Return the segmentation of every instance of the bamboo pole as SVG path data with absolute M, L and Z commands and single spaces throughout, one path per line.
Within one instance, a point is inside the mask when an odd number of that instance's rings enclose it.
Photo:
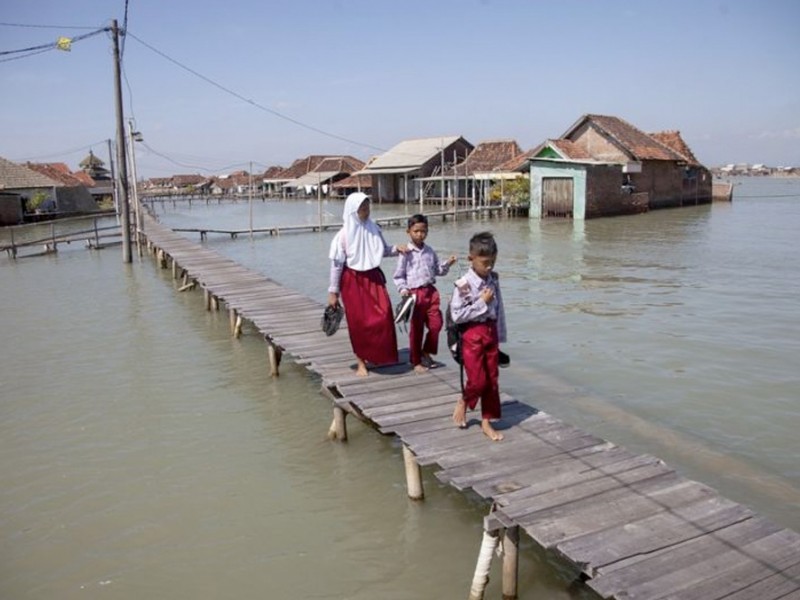
M 502 594 L 503 600 L 515 600 L 518 596 L 519 545 L 519 526 L 514 526 L 505 529 L 504 537 L 502 546 L 503 550 L 502 583 Z
M 268 350 L 271 374 L 274 378 L 279 376 L 279 367 L 282 355 L 281 350 L 272 343 L 268 343 Z
M 403 454 L 407 486 L 407 492 L 410 499 L 415 500 L 424 500 L 424 492 L 421 475 L 421 470 L 412 451 L 404 443 L 403 448 Z
M 346 414 L 345 410 L 341 407 L 335 404 L 334 403 L 333 410 L 334 415 L 332 423 L 329 429 L 328 436 L 331 440 L 347 441 Z

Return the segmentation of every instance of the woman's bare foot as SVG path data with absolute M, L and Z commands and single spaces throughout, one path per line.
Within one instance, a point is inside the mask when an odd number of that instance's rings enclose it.
M 462 397 L 457 402 L 456 408 L 454 409 L 453 416 L 453 421 L 456 425 L 458 427 L 463 429 L 467 427 L 466 414 L 466 404 Z
M 361 359 L 357 357 L 357 368 L 356 372 L 357 376 L 361 377 L 365 377 L 369 374 L 367 369 L 366 362 Z
M 495 430 L 488 419 L 483 419 L 481 424 L 481 428 L 484 434 L 488 437 L 493 441 L 500 441 L 504 438 L 503 434 Z
M 413 370 L 418 374 L 424 373 L 428 371 L 428 367 L 421 365 L 423 364 L 419 364 L 414 366 Z

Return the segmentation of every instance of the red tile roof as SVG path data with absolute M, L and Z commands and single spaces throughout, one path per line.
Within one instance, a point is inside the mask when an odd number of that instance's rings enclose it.
M 31 169 L 56 181 L 67 187 L 76 187 L 85 185 L 82 181 L 72 174 L 66 164 L 62 163 L 33 163 L 27 162 L 26 166 Z
M 561 137 L 569 140 L 585 124 L 594 128 L 611 140 L 634 160 L 652 160 L 685 161 L 684 157 L 667 146 L 625 121 L 617 117 L 602 115 L 586 114 Z
M 479 172 L 490 172 L 496 170 L 501 165 L 517 157 L 523 153 L 516 141 L 512 140 L 483 141 L 477 145 L 467 158 L 455 167 L 455 173 L 462 176 L 467 176 Z M 454 169 L 447 169 L 448 174 L 454 174 Z
M 700 164 L 687 144 L 682 138 L 679 131 L 674 130 L 652 133 L 651 132 L 650 136 L 679 154 L 684 157 L 687 163 L 694 165 Z

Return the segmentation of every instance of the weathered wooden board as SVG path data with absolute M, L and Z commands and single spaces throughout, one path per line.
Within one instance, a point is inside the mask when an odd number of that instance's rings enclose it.
M 493 523 L 521 527 L 535 542 L 581 570 L 590 587 L 604 598 L 660 600 L 800 600 L 800 535 L 772 523 L 699 483 L 681 477 L 656 457 L 633 453 L 590 434 L 502 393 L 503 418 L 496 425 L 506 435 L 502 443 L 492 443 L 480 432 L 480 410 L 468 414 L 469 429 L 456 428 L 451 414 L 461 393 L 461 372 L 451 364 L 416 375 L 407 362 L 371 369 L 368 377 L 357 377 L 345 320 L 338 335 L 328 338 L 321 333 L 320 322 L 324 305 L 166 229 L 148 217 L 146 235 L 208 293 L 222 300 L 282 351 L 321 377 L 326 396 L 383 432 L 396 434 L 423 465 L 437 465 L 436 477 L 458 489 L 470 489 L 496 503 Z M 402 348 L 401 361 L 407 361 L 407 350 Z

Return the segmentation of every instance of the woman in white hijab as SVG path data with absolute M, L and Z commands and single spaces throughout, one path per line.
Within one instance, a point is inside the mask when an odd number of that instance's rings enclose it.
M 348 195 L 345 203 L 342 228 L 336 235 L 331 243 L 329 255 L 331 261 L 330 282 L 328 298 L 329 305 L 334 306 L 339 302 L 340 295 L 344 306 L 352 348 L 357 358 L 357 374 L 364 377 L 368 374 L 367 363 L 378 365 L 398 363 L 397 340 L 390 297 L 386 288 L 386 279 L 380 267 L 382 258 L 406 252 L 406 245 L 391 246 L 386 243 L 379 227 L 370 218 L 370 197 L 359 192 Z

